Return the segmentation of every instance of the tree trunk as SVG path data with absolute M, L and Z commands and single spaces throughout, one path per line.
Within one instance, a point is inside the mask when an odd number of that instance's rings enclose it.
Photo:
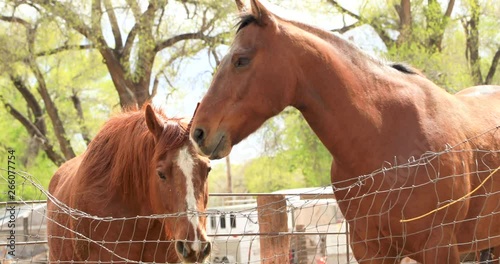
M 479 31 L 478 27 L 480 18 L 479 15 L 479 5 L 478 0 L 470 0 L 470 9 L 471 15 L 469 20 L 465 19 L 462 22 L 466 35 L 466 57 L 468 61 L 470 69 L 471 74 L 474 84 L 478 85 L 483 84 L 483 79 L 480 66 L 479 43 Z
M 117 56 L 111 49 L 105 47 L 99 50 L 104 59 L 104 63 L 105 63 L 107 67 L 114 85 L 118 93 L 121 107 L 125 109 L 125 108 L 130 107 L 135 107 L 138 105 L 133 90 L 134 84 L 126 78 L 126 73 L 122 66 L 120 62 L 121 57 Z
M 411 20 L 412 22 L 411 5 L 410 0 L 401 0 L 401 4 L 400 5 L 396 5 L 394 6 L 398 14 L 400 20 L 399 27 L 400 33 L 396 41 L 397 45 L 400 45 L 409 41 L 410 41 L 411 31 Z
M 91 139 L 89 135 L 88 129 L 85 123 L 83 112 L 80 99 L 75 91 L 73 91 L 73 95 L 71 97 L 72 102 L 74 107 L 77 112 L 77 115 L 78 121 L 81 131 L 82 136 L 87 146 L 90 144 Z

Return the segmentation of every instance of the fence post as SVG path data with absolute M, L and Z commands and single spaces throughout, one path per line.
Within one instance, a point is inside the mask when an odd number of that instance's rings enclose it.
M 284 195 L 275 195 L 271 196 L 257 196 L 259 232 L 262 233 L 267 233 L 288 232 L 287 204 Z M 289 258 L 290 240 L 288 235 L 260 235 L 260 246 L 261 264 L 274 264 L 289 263 Z
M 29 239 L 29 221 L 28 217 L 24 217 L 23 220 L 23 229 L 24 241 L 28 241 Z

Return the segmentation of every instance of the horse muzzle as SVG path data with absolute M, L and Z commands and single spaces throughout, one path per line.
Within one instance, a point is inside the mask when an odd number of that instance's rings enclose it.
M 211 243 L 207 241 L 185 241 L 177 240 L 175 243 L 175 249 L 178 255 L 183 263 L 203 263 L 208 256 L 210 255 L 212 247 Z
M 224 158 L 225 156 L 229 155 L 232 147 L 229 139 L 225 133 L 220 131 L 216 132 L 213 137 L 209 137 L 207 131 L 201 127 L 196 127 L 191 133 L 191 138 L 194 142 L 197 147 L 198 152 L 202 155 L 209 157 L 211 160 Z

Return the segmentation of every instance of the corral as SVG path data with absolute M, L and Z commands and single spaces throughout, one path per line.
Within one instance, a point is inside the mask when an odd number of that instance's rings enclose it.
M 213 244 L 214 249 L 209 259 L 209 263 L 268 263 L 266 259 L 262 257 L 262 250 L 260 246 L 261 239 L 270 237 L 281 240 L 288 238 L 289 246 L 286 250 L 286 254 L 275 252 L 275 258 L 285 258 L 291 263 L 311 263 L 315 264 L 328 263 L 356 263 L 348 243 L 348 231 L 346 222 L 339 210 L 330 187 L 285 190 L 271 193 L 257 193 L 253 194 L 243 193 L 236 194 L 216 193 L 211 194 L 211 198 L 224 198 L 226 206 L 209 207 L 207 211 L 207 232 Z M 1 220 L 0 231 L 2 239 L 1 263 L 47 263 L 47 247 L 46 220 L 46 200 L 41 200 L 28 201 L 2 202 L 5 212 Z M 259 221 L 259 213 L 267 210 L 273 219 L 285 216 L 286 222 L 281 224 L 287 231 L 279 232 L 262 232 L 259 227 L 266 224 Z M 22 173 L 18 176 L 25 179 L 23 188 L 32 185 L 40 190 L 40 196 L 46 193 L 29 174 Z M 8 254 L 12 249 L 9 242 L 9 236 L 13 229 L 15 233 L 15 256 Z M 10 210 L 15 207 L 15 216 L 14 225 L 9 226 Z M 264 204 L 258 202 L 259 198 L 266 198 L 268 202 Z M 415 263 L 408 259 L 404 259 L 402 263 Z M 101 241 L 90 241 L 95 244 Z

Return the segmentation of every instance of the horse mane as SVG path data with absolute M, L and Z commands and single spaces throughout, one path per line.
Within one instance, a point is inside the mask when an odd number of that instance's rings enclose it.
M 242 29 L 247 26 L 253 23 L 258 23 L 258 21 L 253 14 L 242 14 L 240 18 L 240 20 L 236 25 L 237 28 L 236 33 L 237 33 Z
M 87 196 L 98 200 L 103 204 L 108 204 L 110 200 L 118 196 L 125 202 L 138 201 L 148 202 L 149 176 L 156 170 L 151 165 L 156 150 L 157 158 L 163 158 L 169 151 L 180 147 L 187 142 L 189 133 L 187 125 L 181 122 L 181 118 L 168 118 L 162 110 L 154 109 L 158 119 L 164 122 L 165 128 L 157 143 L 146 125 L 145 108 L 141 110 L 128 110 L 111 118 L 106 122 L 87 148 L 77 174 L 78 180 Z
M 331 43 L 342 48 L 345 50 L 354 51 L 358 54 L 375 63 L 381 66 L 388 66 L 399 71 L 401 73 L 413 75 L 413 74 L 418 75 L 425 77 L 421 72 L 408 65 L 402 63 L 386 62 L 370 55 L 352 43 L 335 35 L 330 32 L 321 29 L 301 22 L 290 20 L 284 19 L 274 14 L 272 15 L 282 21 L 289 23 L 303 30 L 319 37 L 330 42 Z M 255 23 L 260 26 L 259 21 L 254 15 L 250 13 L 240 15 L 240 21 L 236 24 L 237 28 L 236 33 L 237 33 L 242 29 L 250 24 Z

